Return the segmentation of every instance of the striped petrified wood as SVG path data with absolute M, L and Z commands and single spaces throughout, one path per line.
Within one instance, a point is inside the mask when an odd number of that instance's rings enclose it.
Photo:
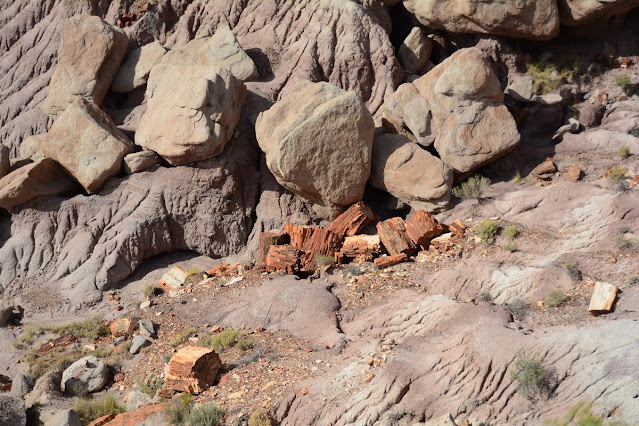
M 382 243 L 390 255 L 394 255 L 402 253 L 410 255 L 416 252 L 416 245 L 407 234 L 404 220 L 398 217 L 394 217 L 378 223 L 377 226 L 378 233 Z
M 375 219 L 375 214 L 361 201 L 354 204 L 334 220 L 331 223 L 327 229 L 342 237 L 355 235 L 362 231 L 364 227 Z
M 282 230 L 273 230 L 260 233 L 260 238 L 258 252 L 258 265 L 265 265 L 267 256 L 270 248 L 273 245 L 282 245 L 288 243 L 288 236 L 286 232 Z
M 427 249 L 432 239 L 440 235 L 444 232 L 444 229 L 440 223 L 435 219 L 433 215 L 423 210 L 419 210 L 412 214 L 405 222 L 406 232 L 409 238 L 416 244 L 421 246 L 422 248 Z
M 333 257 L 340 250 L 342 243 L 342 237 L 327 229 L 321 228 L 315 228 L 310 238 L 305 243 L 303 248 L 304 254 L 302 261 L 302 270 L 305 272 L 312 272 L 318 269 L 317 260 L 318 255 Z
M 381 244 L 379 235 L 357 235 L 346 237 L 345 239 L 340 252 L 345 256 L 354 258 L 362 254 L 377 254 L 381 253 Z
M 306 241 L 311 237 L 316 227 L 303 225 L 297 225 L 290 223 L 286 223 L 284 228 L 290 238 L 290 245 L 300 250 L 302 250 Z
M 268 271 L 280 271 L 292 274 L 298 272 L 300 268 L 300 260 L 302 252 L 296 248 L 288 244 L 283 245 L 274 245 L 270 247 L 266 260 L 266 266 Z
M 190 346 L 181 349 L 173 356 L 169 363 L 164 380 L 164 388 L 180 392 L 187 392 L 193 394 L 198 394 L 210 387 L 216 380 L 219 370 L 222 366 L 221 360 L 216 352 L 210 348 L 194 346 Z

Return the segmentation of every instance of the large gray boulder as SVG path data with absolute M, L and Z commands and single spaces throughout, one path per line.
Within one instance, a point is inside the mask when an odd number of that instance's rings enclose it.
M 371 152 L 374 133 L 374 120 L 356 93 L 345 91 L 329 83 L 304 81 L 298 84 L 293 91 L 266 111 L 260 114 L 256 123 L 256 135 L 260 148 L 265 152 L 267 166 L 280 184 L 313 205 L 314 210 L 322 217 L 329 219 L 340 213 L 342 209 L 361 199 L 370 173 Z
M 124 156 L 133 151 L 133 145 L 115 125 L 108 115 L 101 110 L 96 104 L 81 97 L 75 101 L 57 120 L 47 134 L 43 141 L 41 146 L 43 154 L 59 163 L 89 192 L 95 192 L 100 189 L 106 180 L 120 171 Z
M 559 14 L 557 8 L 556 0 L 514 1 L 456 0 L 405 0 L 403 4 L 421 23 L 430 29 L 438 29 L 458 33 L 484 34 L 538 40 L 544 40 L 552 38 L 559 34 Z
M 123 31 L 110 25 L 97 16 L 79 15 L 72 17 L 65 21 L 60 32 L 61 39 L 58 57 L 58 65 L 51 79 L 49 93 L 42 106 L 43 111 L 50 116 L 55 118 L 79 97 L 91 100 L 100 105 L 118 70 L 127 50 L 127 38 Z
M 174 165 L 180 165 L 208 159 L 221 153 L 232 136 L 240 117 L 240 113 L 246 91 L 245 85 L 226 69 L 200 66 L 167 65 L 163 63 L 153 68 L 147 86 L 148 109 L 141 118 L 135 137 L 135 142 L 146 149 L 154 151 Z
M 94 356 L 87 356 L 76 361 L 63 372 L 61 383 L 61 392 L 72 392 L 78 394 L 82 394 L 89 393 L 101 390 L 107 384 L 108 374 L 108 366 Z
M 431 212 L 437 212 L 447 207 L 450 199 L 453 180 L 453 170 L 439 159 L 401 135 L 393 134 L 375 136 L 373 148 L 371 174 L 369 182 L 371 186 L 384 190 L 416 210 L 425 210 Z
M 165 54 L 166 50 L 158 40 L 133 50 L 128 55 L 125 61 L 120 67 L 115 77 L 111 86 L 111 90 L 115 93 L 128 93 L 146 84 L 151 70 L 153 66 L 157 65 Z
M 0 425 L 15 426 L 22 426 L 26 425 L 26 418 L 25 403 L 20 397 L 9 394 L 0 394 Z

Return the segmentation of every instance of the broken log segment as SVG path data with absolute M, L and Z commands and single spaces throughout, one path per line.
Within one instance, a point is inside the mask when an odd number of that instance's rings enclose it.
M 435 219 L 433 215 L 423 210 L 418 210 L 405 221 L 406 233 L 413 242 L 425 249 L 427 249 L 432 239 L 440 235 L 444 232 L 444 229 L 440 223 Z
M 452 246 L 454 237 L 453 233 L 449 232 L 438 237 L 432 239 L 430 243 L 433 248 L 440 252 L 444 252 L 449 250 Z
M 171 359 L 168 365 L 164 380 L 164 388 L 175 391 L 182 392 L 187 392 L 193 394 L 198 394 L 209 388 L 215 381 L 222 364 L 218 355 L 213 349 L 204 347 L 192 346 L 180 349 Z
M 345 236 L 352 236 L 362 231 L 365 226 L 372 222 L 375 218 L 374 213 L 361 201 L 354 204 L 334 220 L 331 223 L 328 227 L 329 230 L 343 238 Z
M 317 227 L 302 225 L 297 225 L 290 223 L 286 223 L 284 227 L 285 231 L 289 235 L 290 239 L 290 245 L 300 250 L 302 250 L 306 241 L 311 237 L 314 231 Z
M 588 310 L 590 314 L 596 316 L 601 314 L 608 313 L 612 310 L 619 288 L 617 286 L 603 282 L 596 282 Z
M 381 243 L 379 235 L 356 235 L 352 236 L 346 237 L 342 246 L 340 253 L 347 257 L 351 257 L 353 258 L 363 254 L 381 254 Z
M 285 245 L 272 245 L 269 250 L 265 263 L 268 271 L 281 271 L 292 274 L 300 271 L 300 260 L 302 253 L 301 251 L 287 244 Z
M 315 228 L 310 238 L 305 243 L 303 248 L 304 254 L 302 264 L 302 270 L 305 272 L 312 272 L 316 270 L 318 266 L 317 264 L 318 256 L 326 256 L 335 258 L 336 253 L 340 250 L 342 243 L 342 237 L 327 229 L 321 228 Z
M 416 252 L 417 250 L 415 243 L 408 237 L 404 220 L 398 217 L 394 217 L 378 223 L 377 226 L 378 233 L 382 243 L 390 255 L 394 255 L 404 253 L 410 255 Z
M 455 234 L 455 236 L 459 236 L 460 237 L 464 235 L 467 228 L 462 222 L 458 220 L 454 220 L 450 225 L 448 225 L 449 230 Z
M 407 261 L 408 255 L 404 253 L 389 256 L 376 258 L 373 262 L 379 267 L 377 268 L 381 269 L 388 267 Z
M 179 288 L 183 286 L 189 274 L 189 272 L 178 266 L 174 266 L 166 273 L 162 276 L 158 283 L 159 286 L 169 290 L 173 290 Z
M 260 235 L 258 253 L 258 265 L 265 265 L 267 256 L 270 248 L 273 245 L 283 245 L 288 243 L 288 236 L 286 232 L 282 230 L 273 230 L 269 231 L 263 232 Z

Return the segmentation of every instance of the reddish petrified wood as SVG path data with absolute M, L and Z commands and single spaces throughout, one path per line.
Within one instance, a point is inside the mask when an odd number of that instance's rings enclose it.
M 285 244 L 287 245 L 272 245 L 269 250 L 266 260 L 266 266 L 268 271 L 280 271 L 292 274 L 298 272 L 300 269 L 300 260 L 302 252 L 291 245 Z
M 260 237 L 258 252 L 258 265 L 265 265 L 267 256 L 272 245 L 283 245 L 288 243 L 288 236 L 286 232 L 282 230 L 271 230 L 273 231 L 261 232 Z
M 42 345 L 38 350 L 38 354 L 43 355 L 47 353 L 56 348 L 65 347 L 78 342 L 77 338 L 76 338 L 71 334 L 66 334 L 61 336 Z
M 357 234 L 368 224 L 375 219 L 373 212 L 361 201 L 354 204 L 348 209 L 334 220 L 327 228 L 334 233 L 343 237 Z
M 408 255 L 404 253 L 389 256 L 376 258 L 373 262 L 379 267 L 377 268 L 381 269 L 398 264 L 404 262 L 408 259 Z
M 416 244 L 408 237 L 405 224 L 402 218 L 396 217 L 378 223 L 377 226 L 378 233 L 382 243 L 390 255 L 393 255 L 401 253 L 405 253 L 409 255 L 416 252 Z
M 317 259 L 319 255 L 334 257 L 336 253 L 340 250 L 342 238 L 338 235 L 327 229 L 321 228 L 315 228 L 310 238 L 305 243 L 303 249 L 305 254 L 302 263 L 302 270 L 306 272 L 311 272 L 317 270 Z
M 210 269 L 206 272 L 207 275 L 212 277 L 225 276 L 229 276 L 235 274 L 239 272 L 239 268 L 243 262 L 239 261 L 232 264 L 222 264 L 214 267 Z M 260 235 L 260 243 L 262 242 L 262 235 Z M 262 248 L 260 244 L 260 250 Z
M 342 246 L 340 253 L 348 257 L 356 257 L 359 255 L 368 253 L 371 254 L 377 254 L 381 253 L 381 243 L 379 235 L 356 235 L 354 236 L 346 237 Z
M 306 241 L 310 238 L 316 228 L 312 226 L 298 225 L 286 223 L 284 228 L 290 238 L 290 245 L 300 250 L 302 250 Z
M 423 210 L 419 210 L 412 214 L 410 218 L 405 221 L 406 232 L 410 239 L 416 244 L 426 249 L 430 243 L 431 239 L 435 238 L 443 233 L 444 229 L 440 223 L 435 219 L 433 215 Z
M 459 236 L 460 237 L 464 235 L 467 228 L 460 220 L 455 220 L 449 225 L 448 226 L 449 230 L 455 234 L 455 236 Z
M 198 394 L 209 388 L 216 380 L 218 372 L 222 365 L 219 356 L 213 349 L 204 347 L 192 346 L 180 349 L 170 360 L 164 380 L 164 388 L 175 391 L 182 392 L 187 392 L 193 394 Z

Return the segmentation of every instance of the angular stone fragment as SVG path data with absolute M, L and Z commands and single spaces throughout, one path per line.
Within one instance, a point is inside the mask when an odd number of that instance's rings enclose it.
M 392 134 L 378 136 L 374 139 L 371 172 L 370 185 L 386 191 L 398 199 L 414 208 L 435 212 L 439 211 L 447 207 L 450 200 L 453 177 L 453 170 L 439 159 L 401 135 Z
M 375 259 L 374 262 L 380 270 L 381 269 L 385 268 L 407 261 L 409 256 L 405 253 L 400 253 L 398 254 L 381 257 Z
M 267 166 L 280 184 L 313 205 L 314 209 L 322 218 L 333 219 L 347 206 L 361 200 L 370 172 L 371 151 L 374 132 L 374 120 L 356 93 L 345 91 L 329 83 L 302 81 L 295 86 L 284 99 L 277 102 L 268 110 L 260 114 L 256 123 L 256 136 L 261 149 L 265 152 Z
M 141 151 L 129 154 L 124 157 L 124 167 L 125 171 L 129 174 L 136 173 L 146 170 L 160 163 L 161 159 L 155 152 L 151 151 Z
M 351 257 L 356 257 L 363 254 L 377 254 L 381 253 L 381 241 L 379 235 L 356 235 L 347 237 L 346 237 L 340 251 L 344 256 Z
M 117 73 L 111 86 L 111 90 L 115 93 L 128 93 L 146 84 L 148 77 L 153 66 L 157 65 L 165 54 L 167 52 L 158 40 L 131 51 Z
M 414 85 L 410 83 L 406 83 L 399 86 L 395 92 L 386 99 L 382 116 L 382 122 L 383 126 L 387 131 L 403 135 L 422 146 L 427 147 L 432 145 L 435 139 L 436 134 L 432 126 L 432 116 L 429 105 L 426 99 L 422 96 Z
M 76 185 L 73 181 L 56 162 L 48 158 L 44 158 L 40 160 L 20 168 L 10 173 L 0 180 L 0 207 L 10 211 L 15 207 L 42 195 L 56 195 L 72 191 L 76 189 Z
M 114 338 L 115 337 L 125 337 L 130 336 L 133 332 L 134 328 L 134 324 L 130 318 L 120 318 L 122 319 L 117 319 L 113 321 L 109 324 L 109 327 Z
M 415 212 L 405 221 L 406 231 L 409 238 L 416 244 L 422 246 L 422 248 L 426 249 L 432 239 L 442 234 L 444 230 L 441 224 L 435 219 L 433 215 L 425 211 L 420 210 Z
M 639 6 L 636 0 L 558 0 L 561 24 L 564 25 L 579 25 L 604 20 L 612 15 L 621 14 Z
M 558 171 L 557 167 L 552 159 L 548 159 L 537 166 L 531 171 L 531 175 L 537 179 L 547 180 L 552 178 L 552 175 Z
M 411 73 L 419 74 L 427 65 L 432 49 L 432 41 L 423 33 L 419 27 L 414 27 L 401 45 L 398 51 L 398 58 L 403 68 Z
M 136 335 L 132 340 L 131 345 L 129 349 L 130 354 L 135 354 L 139 353 L 142 348 L 151 345 L 152 343 L 150 339 L 146 337 L 141 335 Z
M 260 237 L 258 252 L 258 264 L 265 265 L 267 256 L 270 248 L 273 245 L 282 245 L 288 243 L 289 238 L 286 232 L 281 230 L 271 230 L 273 231 L 261 232 Z
M 180 349 L 171 359 L 166 370 L 164 381 L 164 388 L 179 392 L 186 392 L 196 395 L 208 389 L 215 381 L 219 370 L 222 366 L 219 356 L 213 349 L 195 346 L 191 346 Z
M 33 135 L 26 138 L 21 142 L 20 147 L 20 157 L 24 158 L 28 158 L 35 162 L 45 157 L 43 156 L 41 149 L 41 144 L 47 134 L 41 134 L 39 135 Z
M 51 128 L 42 142 L 42 151 L 45 156 L 54 160 L 60 164 L 89 192 L 97 192 L 108 178 L 117 174 L 121 169 L 124 156 L 133 151 L 133 145 L 115 125 L 108 115 L 98 108 L 96 104 L 83 98 L 79 98 L 65 110 Z
M 581 169 L 579 167 L 572 165 L 570 165 L 567 171 L 564 176 L 566 180 L 570 180 L 571 181 L 576 182 L 580 180 L 583 173 Z
M 604 282 L 598 282 L 595 283 L 595 287 L 591 299 L 588 310 L 591 315 L 598 316 L 596 315 L 607 313 L 611 311 L 614 305 L 618 290 L 619 290 L 617 286 Z
M 354 204 L 343 213 L 331 222 L 327 229 L 340 236 L 351 236 L 359 233 L 370 223 L 375 219 L 375 214 L 361 201 Z
M 449 225 L 448 226 L 449 230 L 456 236 L 460 237 L 464 235 L 467 228 L 461 221 L 456 219 Z
M 115 76 L 126 53 L 128 43 L 127 38 L 123 31 L 110 25 L 98 17 L 85 15 L 77 15 L 68 19 L 63 25 L 60 32 L 61 39 L 58 57 L 58 64 L 51 79 L 49 93 L 42 106 L 43 111 L 51 117 L 56 117 L 79 98 L 84 98 L 92 101 L 100 105 L 112 81 Z
M 62 392 L 66 391 L 80 393 L 89 393 L 97 391 L 103 388 L 107 382 L 108 376 L 108 368 L 104 363 L 93 356 L 87 356 L 75 362 L 64 371 L 62 376 L 61 387 Z
M 300 271 L 300 262 L 302 251 L 290 245 L 286 244 L 284 245 L 272 245 L 269 250 L 265 263 L 268 271 L 280 271 L 292 274 Z
M 382 243 L 390 255 L 405 253 L 409 255 L 417 251 L 416 245 L 407 234 L 405 222 L 402 218 L 396 217 L 382 221 L 377 224 L 378 233 Z
M 183 286 L 188 276 L 188 273 L 189 272 L 178 266 L 174 266 L 166 273 L 162 276 L 158 283 L 159 285 L 168 289 L 176 289 Z

